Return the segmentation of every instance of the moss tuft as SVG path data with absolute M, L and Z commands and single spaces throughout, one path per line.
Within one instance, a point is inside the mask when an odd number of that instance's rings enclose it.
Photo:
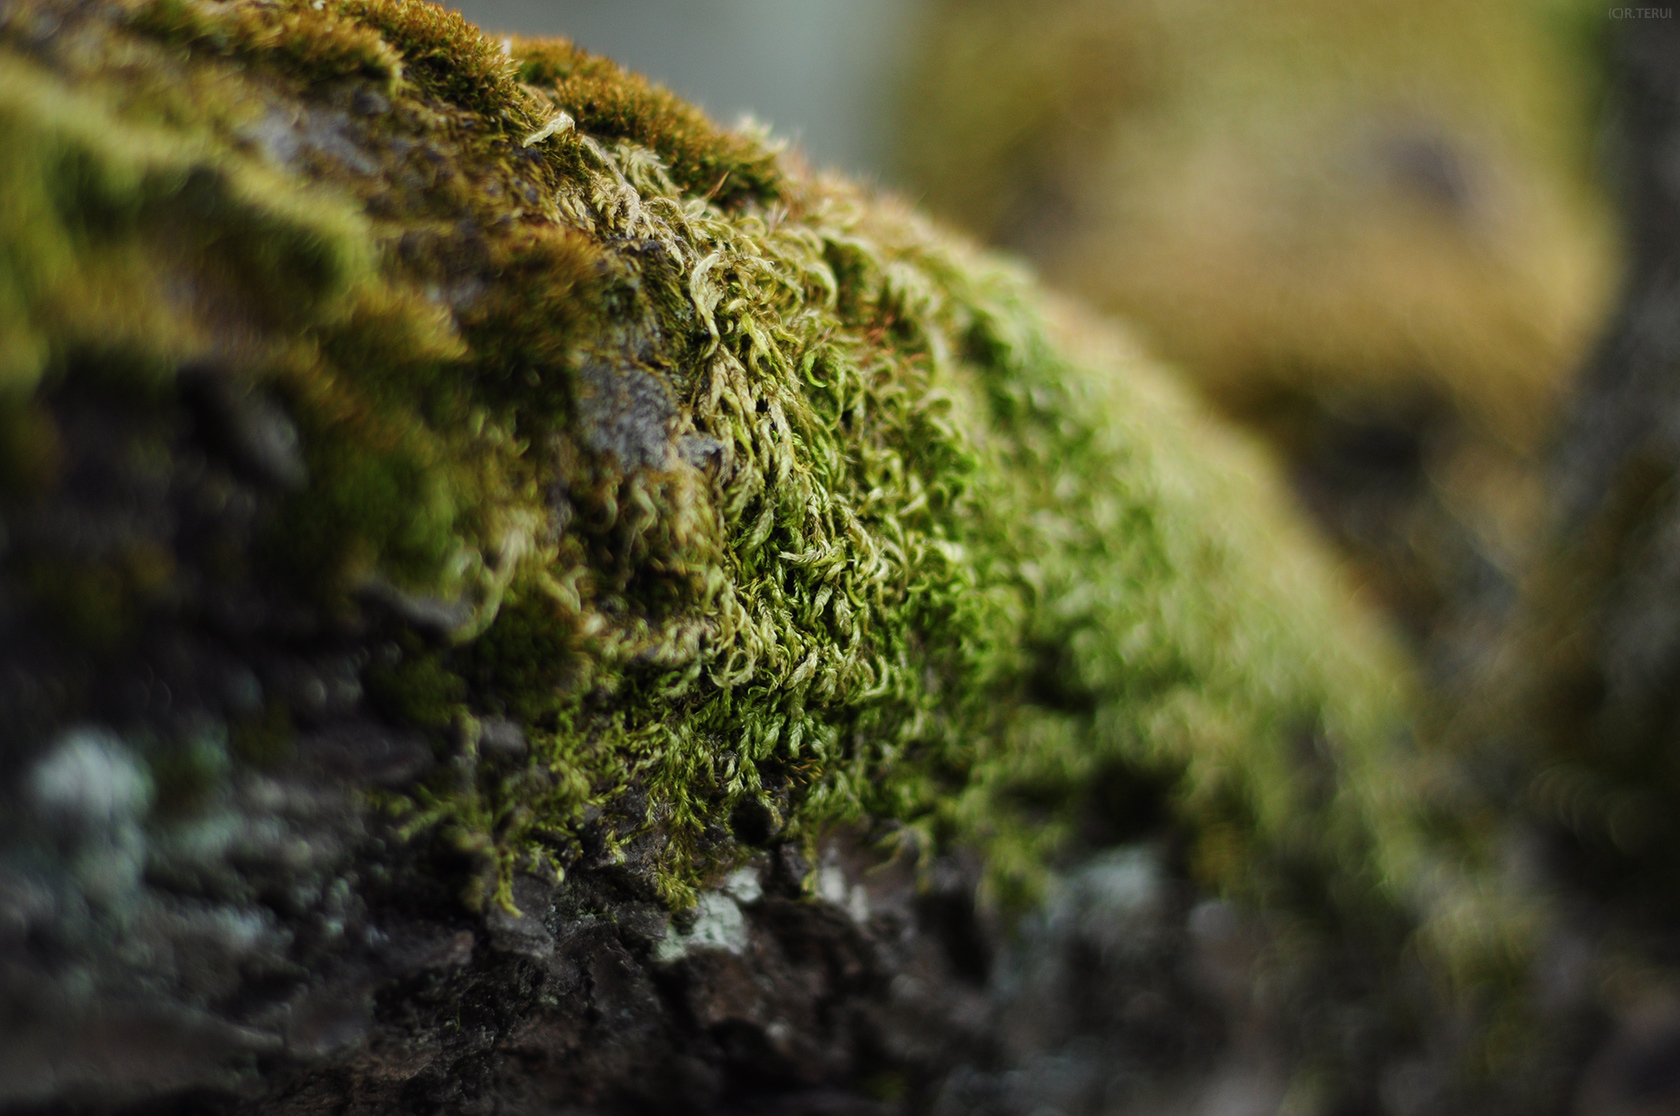
M 768 205 L 782 195 L 785 179 L 773 151 L 751 137 L 718 130 L 699 110 L 666 90 L 624 70 L 609 60 L 594 56 L 562 40 L 515 40 L 512 47 L 519 60 L 518 80 L 549 91 L 582 131 L 613 140 L 624 140 L 652 150 L 663 161 L 675 183 L 684 191 L 711 199 L 727 209 L 749 199 Z

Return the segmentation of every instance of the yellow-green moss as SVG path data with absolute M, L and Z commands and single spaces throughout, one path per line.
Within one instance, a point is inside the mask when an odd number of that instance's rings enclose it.
M 628 141 L 649 148 L 662 159 L 674 183 L 687 192 L 701 194 L 726 207 L 745 199 L 773 203 L 781 194 L 783 178 L 773 151 L 753 137 L 720 132 L 695 108 L 665 90 L 624 71 L 608 60 L 590 55 L 562 40 L 518 40 L 510 44 L 519 59 L 519 80 L 551 90 L 559 105 L 570 113 L 581 131 L 601 138 Z
M 450 639 L 392 643 L 364 671 L 374 707 L 429 731 L 463 758 L 391 804 L 412 832 L 438 825 L 509 872 L 563 860 L 588 809 L 652 838 L 661 885 L 674 902 L 737 852 L 728 821 L 752 801 L 793 837 L 848 819 L 894 823 L 926 848 L 963 842 L 984 852 L 1000 895 L 1027 895 L 1070 836 L 1097 777 L 1165 785 L 1207 886 L 1285 902 L 1309 876 L 1352 905 L 1377 904 L 1413 866 L 1396 750 L 1403 737 L 1397 667 L 1273 488 L 1268 462 L 1198 415 L 1114 329 L 1044 302 L 1029 280 L 884 200 L 781 163 L 769 150 L 564 44 L 501 44 L 421 2 L 163 0 L 62 9 L 34 0 L 0 24 L 0 304 L 8 391 L 129 368 L 167 388 L 175 368 L 210 365 L 283 401 L 299 430 L 308 483 L 289 495 L 261 562 L 326 608 L 351 614 L 371 598 L 454 617 Z M 519 720 L 529 746 L 522 759 L 479 755 L 477 725 L 492 715 Z M 273 759 L 281 715 L 235 730 L 236 751 Z M 27 29 L 47 12 L 64 24 L 43 46 Z

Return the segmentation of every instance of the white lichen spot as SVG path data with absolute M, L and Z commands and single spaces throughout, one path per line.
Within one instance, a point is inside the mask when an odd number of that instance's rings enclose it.
M 58 822 L 80 828 L 103 828 L 132 818 L 148 809 L 151 793 L 150 780 L 115 736 L 99 729 L 79 728 L 67 731 L 32 770 L 28 783 L 33 804 L 42 814 Z
M 869 919 L 870 911 L 867 889 L 861 884 L 848 885 L 844 871 L 838 865 L 830 864 L 818 870 L 816 882 L 816 893 L 819 898 L 843 909 L 853 921 L 861 924 Z
M 815 891 L 820 899 L 835 905 L 844 905 L 846 900 L 846 881 L 844 872 L 838 865 L 830 864 L 822 867 L 817 874 Z
M 692 951 L 705 949 L 720 950 L 738 955 L 744 951 L 748 942 L 748 930 L 745 917 L 735 899 L 721 891 L 703 893 L 697 904 L 695 921 L 688 931 L 669 934 L 657 944 L 654 954 L 656 962 L 667 963 L 678 961 Z
M 1094 857 L 1065 880 L 1049 906 L 1050 929 L 1055 934 L 1075 935 L 1116 956 L 1144 949 L 1163 932 L 1167 894 L 1165 877 L 1158 852 L 1147 844 L 1119 848 Z
M 86 897 L 105 905 L 118 905 L 138 887 L 147 851 L 140 823 L 152 803 L 151 779 L 118 738 L 102 729 L 83 727 L 67 730 L 30 771 L 26 784 L 30 803 L 50 831 L 55 831 L 66 867 Z
M 1146 918 L 1152 916 L 1157 905 L 1162 901 L 1164 884 L 1158 854 L 1150 846 L 1134 846 L 1116 850 L 1094 858 L 1079 873 L 1077 884 L 1084 893 L 1083 898 L 1088 907 L 1112 918 Z
M 554 136 L 566 134 L 572 130 L 574 126 L 573 118 L 567 113 L 563 111 L 557 111 L 542 127 L 526 136 L 522 142 L 523 146 L 528 147 Z
M 744 867 L 729 874 L 722 883 L 722 890 L 732 896 L 738 903 L 749 905 L 758 901 L 762 896 L 763 892 L 758 870 L 751 867 Z
M 861 884 L 854 884 L 849 890 L 845 907 L 848 914 L 854 922 L 861 924 L 867 921 L 870 915 L 870 907 L 866 888 Z

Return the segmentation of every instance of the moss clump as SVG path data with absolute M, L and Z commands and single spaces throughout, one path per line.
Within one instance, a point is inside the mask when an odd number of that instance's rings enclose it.
M 443 827 L 462 849 L 490 850 L 504 882 L 518 866 L 564 865 L 587 813 L 642 849 L 672 902 L 738 854 L 728 820 L 753 806 L 787 837 L 867 819 L 927 848 L 964 842 L 985 853 L 999 895 L 1025 896 L 1071 836 L 1091 783 L 1163 787 L 1205 885 L 1260 900 L 1287 900 L 1300 877 L 1340 880 L 1325 892 L 1377 907 L 1411 868 L 1393 749 L 1401 735 L 1397 668 L 1274 489 L 1265 460 L 1198 416 L 1114 330 L 1044 301 L 1026 277 L 938 232 L 899 205 L 810 174 L 566 44 L 501 44 L 421 2 L 57 4 L 29 0 L 0 24 L 0 317 L 7 329 L 0 383 L 14 395 L 121 374 L 172 392 L 188 368 L 241 398 L 277 399 L 296 430 L 295 466 L 270 468 L 281 507 L 259 565 L 333 615 L 395 612 L 410 632 L 371 655 L 363 677 L 375 708 L 428 730 L 463 759 L 395 798 L 409 828 Z M 271 710 L 234 739 L 235 756 L 281 757 L 284 716 Z M 519 722 L 525 747 L 491 759 L 474 728 L 491 716 Z
M 519 59 L 519 80 L 550 91 L 559 105 L 569 112 L 582 132 L 605 139 L 629 141 L 654 151 L 664 163 L 673 182 L 688 193 L 699 193 L 728 208 L 748 199 L 771 205 L 781 194 L 785 180 L 773 150 L 754 137 L 720 132 L 694 107 L 664 89 L 629 74 L 607 59 L 593 56 L 562 40 L 514 40 L 509 45 Z

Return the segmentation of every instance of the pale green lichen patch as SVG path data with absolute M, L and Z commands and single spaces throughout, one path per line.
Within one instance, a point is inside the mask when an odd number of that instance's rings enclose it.
M 745 918 L 735 898 L 719 891 L 703 893 L 695 905 L 694 920 L 687 930 L 671 932 L 657 944 L 654 953 L 655 959 L 662 963 L 676 962 L 695 949 L 713 949 L 738 954 L 743 952 L 749 940 Z
M 738 858 L 742 841 L 870 820 L 928 849 L 964 843 L 983 852 L 999 896 L 1024 897 L 1074 835 L 1102 781 L 1162 787 L 1206 885 L 1263 900 L 1297 901 L 1290 881 L 1309 876 L 1354 905 L 1380 903 L 1412 856 L 1386 765 L 1402 732 L 1397 669 L 1269 481 L 1267 463 L 1200 418 L 1110 330 L 1044 304 L 1026 277 L 947 238 L 896 204 L 808 174 L 749 137 L 720 132 L 673 98 L 563 44 L 500 43 L 421 2 L 153 2 L 147 7 L 18 5 L 0 31 L 0 314 L 7 324 L 4 381 L 22 399 L 41 381 L 135 372 L 168 391 L 178 368 L 206 363 L 283 401 L 297 426 L 306 481 L 286 497 L 265 563 L 326 608 L 350 614 L 376 600 L 449 636 L 404 635 L 369 660 L 363 682 L 377 709 L 431 733 L 452 762 L 388 802 L 410 832 L 440 831 L 507 881 L 518 867 L 564 867 L 597 813 L 607 840 L 644 856 L 673 904 Z M 44 43 L 24 33 L 31 17 L 51 10 L 68 25 Z M 492 748 L 491 718 L 517 722 L 521 748 Z M 562 111 L 575 123 L 527 145 Z M 195 89 L 200 111 L 163 87 Z

